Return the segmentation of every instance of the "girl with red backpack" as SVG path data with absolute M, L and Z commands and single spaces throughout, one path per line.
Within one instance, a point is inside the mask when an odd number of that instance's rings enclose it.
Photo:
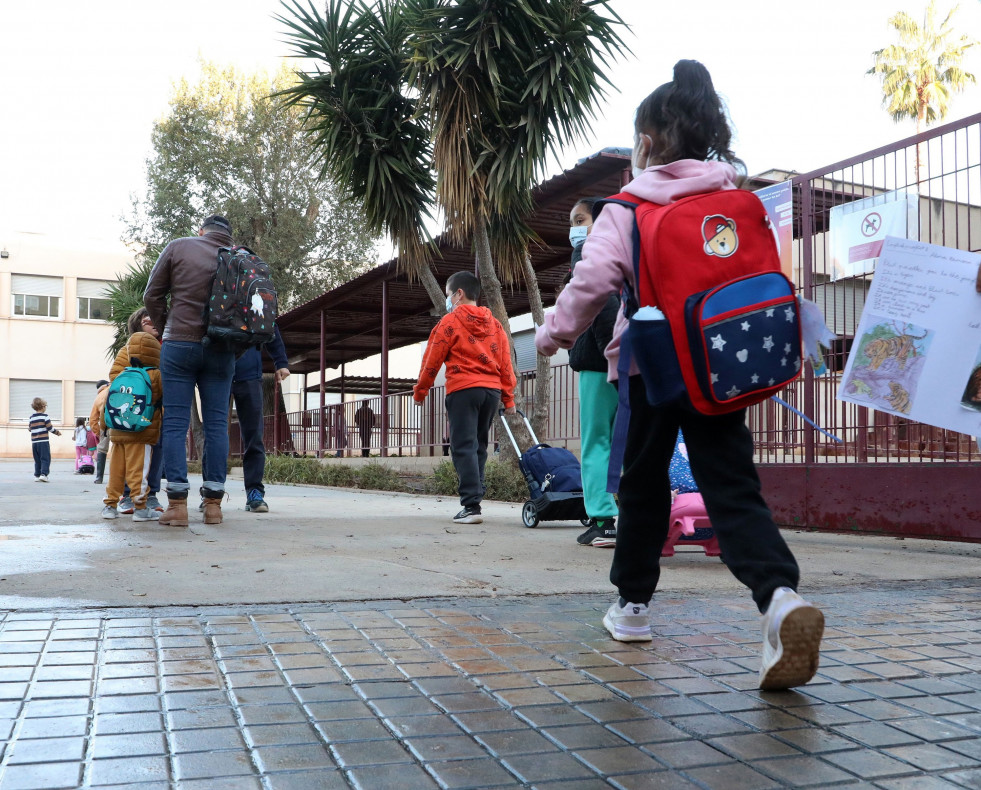
M 629 421 L 622 476 L 619 482 L 619 521 L 610 578 L 620 594 L 602 620 L 614 640 L 651 641 L 649 605 L 659 579 L 661 550 L 668 533 L 671 496 L 668 471 L 679 427 L 684 431 L 692 471 L 718 538 L 724 563 L 750 590 L 763 618 L 763 655 L 759 686 L 764 689 L 783 689 L 806 684 L 816 672 L 824 620 L 822 613 L 795 593 L 800 571 L 764 500 L 753 460 L 753 441 L 742 410 L 709 416 L 679 404 L 651 406 L 634 362 L 629 369 Z M 684 59 L 675 65 L 673 80 L 657 88 L 637 109 L 632 157 L 634 180 L 623 190 L 639 199 L 662 206 L 692 195 L 737 189 L 740 163 L 730 148 L 731 134 L 725 109 L 703 64 Z M 560 348 L 570 348 L 604 306 L 610 293 L 619 292 L 625 283 L 634 289 L 634 215 L 628 208 L 610 202 L 594 222 L 573 277 L 558 298 L 555 309 L 537 331 L 536 346 L 541 354 L 552 355 Z M 621 310 L 605 354 L 609 362 L 609 380 L 616 380 L 621 338 L 629 321 Z

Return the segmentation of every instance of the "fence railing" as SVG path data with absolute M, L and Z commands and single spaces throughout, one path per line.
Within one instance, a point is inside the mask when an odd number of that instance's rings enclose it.
M 444 403 L 445 391 L 444 387 L 434 387 L 421 407 L 414 402 L 411 391 L 388 394 L 387 399 L 387 424 L 383 425 L 382 397 L 378 396 L 279 415 L 279 430 L 276 429 L 276 416 L 264 417 L 264 443 L 268 451 L 320 457 L 337 456 L 382 455 L 403 456 L 436 456 L 448 453 L 449 429 Z M 552 368 L 549 429 L 546 436 L 538 438 L 557 446 L 579 446 L 579 411 L 576 375 L 567 364 Z M 534 400 L 535 372 L 520 373 L 516 405 L 530 415 Z M 233 418 L 230 430 L 230 454 L 235 456 L 241 455 L 241 441 L 237 423 Z M 499 440 L 493 427 L 490 443 L 497 444 Z

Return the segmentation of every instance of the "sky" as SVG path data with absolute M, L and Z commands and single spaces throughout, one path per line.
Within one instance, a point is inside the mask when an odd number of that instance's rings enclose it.
M 49 0 L 42 4 L 0 1 L 0 231 L 56 231 L 98 240 L 120 239 L 133 194 L 143 194 L 145 161 L 151 152 L 151 125 L 165 114 L 174 83 L 182 78 L 196 80 L 200 58 L 249 70 L 275 70 L 289 52 L 282 23 L 274 20 L 285 8 L 278 0 L 169 0 L 165 4 L 125 0 Z M 819 5 L 767 0 L 668 2 L 664 0 L 612 0 L 611 7 L 630 25 L 624 36 L 632 51 L 605 69 L 614 87 L 600 104 L 590 137 L 564 151 L 560 161 L 550 164 L 548 176 L 574 165 L 577 159 L 608 146 L 631 146 L 633 114 L 641 99 L 670 77 L 673 64 L 682 57 L 703 61 L 728 106 L 736 133 L 734 148 L 752 174 L 775 168 L 806 172 L 914 134 L 913 123 L 895 124 L 882 108 L 878 79 L 864 74 L 872 64 L 871 52 L 894 41 L 886 20 L 899 9 L 920 17 L 926 0 L 824 0 Z M 981 1 L 963 0 L 956 18 L 959 29 L 981 38 Z M 981 110 L 981 88 L 975 86 L 955 98 L 949 121 Z M 981 52 L 972 51 L 967 68 L 981 77 Z

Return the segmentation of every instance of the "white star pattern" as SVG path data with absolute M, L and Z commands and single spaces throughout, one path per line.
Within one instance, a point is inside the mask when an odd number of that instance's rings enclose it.
M 719 377 L 717 373 L 712 373 L 711 376 L 711 382 L 713 385 L 717 383 L 718 383 L 718 381 Z
M 769 351 L 773 348 L 775 344 L 773 343 L 772 336 L 766 336 L 762 345 L 763 349 Z
M 755 384 L 758 383 L 759 379 L 759 375 L 755 373 L 750 377 L 751 383 Z
M 712 350 L 723 350 L 725 345 L 727 341 L 723 339 L 722 335 L 720 334 L 710 338 L 712 345 Z
M 741 390 L 740 390 L 734 385 L 726 392 L 726 396 L 731 399 L 740 394 Z
M 772 378 L 770 378 L 768 382 L 768 386 L 773 386 L 775 382 L 776 381 Z
M 802 358 L 798 357 L 795 360 L 794 365 L 795 371 L 799 371 L 799 370 L 801 366 L 801 359 Z
M 785 367 L 787 362 L 787 358 L 786 357 L 782 357 L 780 363 L 782 367 Z
M 794 311 L 793 307 L 788 306 L 785 310 L 785 315 L 786 321 L 791 322 L 794 320 L 795 311 Z
M 766 317 L 771 318 L 774 316 L 775 308 L 770 308 L 765 311 L 765 313 Z
M 784 346 L 784 353 L 788 355 L 791 351 L 791 344 L 787 342 Z
M 744 321 L 743 323 L 742 321 L 741 327 L 742 331 L 749 331 L 750 327 L 750 323 L 748 321 Z

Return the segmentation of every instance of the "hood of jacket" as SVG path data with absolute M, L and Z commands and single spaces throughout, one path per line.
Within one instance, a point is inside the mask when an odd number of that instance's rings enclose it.
M 484 338 L 495 331 L 494 318 L 489 308 L 477 305 L 459 304 L 446 316 L 449 320 L 458 324 L 461 330 L 478 338 Z
M 649 201 L 659 204 L 667 204 L 688 196 L 702 193 L 735 188 L 738 174 L 733 166 L 719 161 L 704 161 L 685 159 L 663 165 L 650 167 L 624 187 L 623 191 Z
M 159 368 L 161 348 L 160 342 L 148 332 L 136 332 L 129 339 L 127 343 L 127 349 L 130 361 L 130 366 L 137 366 L 133 359 L 138 359 L 141 367 L 154 367 Z

